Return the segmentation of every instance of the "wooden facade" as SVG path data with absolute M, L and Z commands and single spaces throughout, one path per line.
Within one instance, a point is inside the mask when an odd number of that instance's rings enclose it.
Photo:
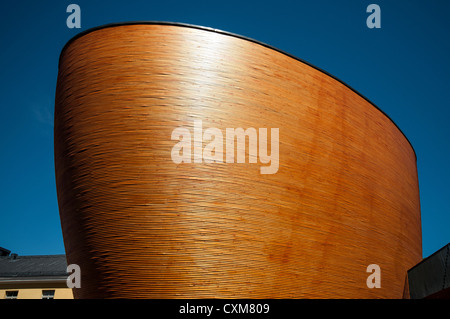
M 68 262 L 81 267 L 81 288 L 73 290 L 75 298 L 401 298 L 405 289 L 406 271 L 422 259 L 420 204 L 415 152 L 407 139 L 393 121 L 369 101 L 340 81 L 309 64 L 261 43 L 221 31 L 178 24 L 152 23 L 132 23 L 102 27 L 85 33 L 69 42 L 61 53 L 56 94 L 54 138 L 57 191 L 62 227 Z M 194 120 L 201 120 L 204 128 L 216 128 L 222 132 L 229 128 L 279 128 L 279 168 L 275 174 L 260 174 L 261 162 L 230 163 L 224 162 L 174 163 L 170 154 L 177 141 L 171 139 L 172 130 L 180 126 L 194 132 Z M 381 288 L 368 288 L 366 267 L 371 264 L 380 265 Z

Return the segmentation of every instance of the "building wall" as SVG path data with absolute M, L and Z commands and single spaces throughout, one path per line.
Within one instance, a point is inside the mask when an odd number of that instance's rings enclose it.
M 314 67 L 269 47 L 239 37 L 200 28 L 159 24 L 138 24 L 102 28 L 83 35 L 70 42 L 61 53 L 55 107 L 55 158 L 58 198 L 68 263 L 81 267 L 81 288 L 74 291 L 77 298 L 400 298 L 405 287 L 406 271 L 422 259 L 420 208 L 416 157 L 411 144 L 391 119 L 366 99 L 341 82 Z M 225 134 L 227 128 L 279 128 L 279 168 L 275 174 L 261 174 L 262 161 L 239 163 L 175 163 L 171 158 L 171 150 L 177 142 L 171 139 L 174 128 L 183 127 L 194 135 L 194 119 L 202 120 L 204 130 L 214 127 Z M 366 268 L 372 264 L 380 265 L 381 288 L 368 288 Z
M 17 299 L 42 299 L 42 290 L 55 290 L 54 299 L 73 299 L 72 289 L 68 288 L 46 288 L 42 289 L 36 288 L 12 288 L 8 289 L 0 289 L 0 299 L 4 299 L 6 296 L 6 291 L 18 291 Z

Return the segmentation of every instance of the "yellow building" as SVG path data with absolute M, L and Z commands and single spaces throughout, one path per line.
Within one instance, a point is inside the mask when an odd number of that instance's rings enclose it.
M 68 288 L 66 281 L 68 276 L 67 271 L 67 264 L 65 255 L 48 255 L 26 256 L 19 256 L 15 254 L 10 254 L 10 251 L 0 248 L 0 299 L 73 299 L 72 289 Z

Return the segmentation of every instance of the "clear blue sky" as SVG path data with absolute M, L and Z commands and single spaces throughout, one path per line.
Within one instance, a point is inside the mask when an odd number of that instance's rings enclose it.
M 0 197 L 0 246 L 22 255 L 64 253 L 56 195 L 53 153 L 53 117 L 58 58 L 63 45 L 73 36 L 89 28 L 109 23 L 139 20 L 182 22 L 215 28 L 249 37 L 271 45 L 307 61 L 337 77 L 364 95 L 391 117 L 407 136 L 417 152 L 422 214 L 423 251 L 424 258 L 450 242 L 450 143 L 450 40 L 450 0 L 388 0 L 246 1 L 61 1 L 4 1 L 0 11 Z M 81 29 L 69 29 L 66 25 L 66 8 L 71 2 L 81 6 Z M 366 8 L 371 2 L 381 6 L 381 29 L 369 29 L 366 25 Z

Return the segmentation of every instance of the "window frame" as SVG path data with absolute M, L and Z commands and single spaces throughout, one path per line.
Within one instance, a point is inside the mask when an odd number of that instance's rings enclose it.
M 46 290 L 42 290 L 42 294 L 41 299 L 54 299 L 55 295 L 55 290 L 53 289 L 44 289 Z
M 9 290 L 5 291 L 5 299 L 16 299 L 18 298 L 18 294 L 20 292 L 17 290 Z

